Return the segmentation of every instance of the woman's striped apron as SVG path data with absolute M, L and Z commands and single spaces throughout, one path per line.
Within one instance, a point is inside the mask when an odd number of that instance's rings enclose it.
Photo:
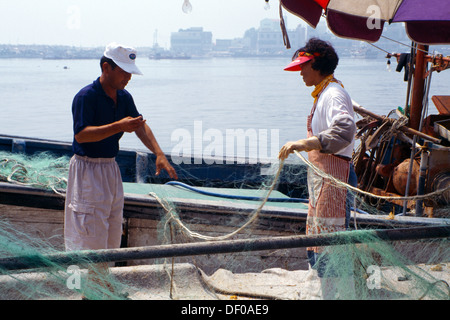
M 306 234 L 309 235 L 341 231 L 345 231 L 345 222 L 346 208 L 345 209 L 347 189 L 337 187 L 328 182 L 326 178 L 323 178 L 314 172 L 312 168 L 308 168 L 308 173 L 307 177 L 308 181 L 309 200 L 307 221 L 306 226 Z M 344 182 L 348 180 L 350 162 L 335 155 L 322 153 L 318 150 L 308 151 L 308 158 L 310 162 L 322 171 Z M 315 103 L 307 120 L 307 137 L 313 136 L 312 127 L 311 125 L 318 99 L 315 99 Z M 306 249 L 318 253 L 322 251 L 320 247 L 310 247 Z

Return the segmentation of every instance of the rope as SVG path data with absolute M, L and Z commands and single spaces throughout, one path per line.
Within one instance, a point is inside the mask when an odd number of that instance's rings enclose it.
M 391 126 L 389 130 L 382 135 L 382 139 L 379 141 L 390 141 L 393 136 L 400 131 L 400 128 L 405 126 L 408 124 L 409 120 L 406 116 L 402 115 L 396 120 L 392 121 L 391 118 L 387 118 L 383 121 L 386 122 L 390 122 Z
M 225 240 L 237 234 L 254 222 L 258 218 L 261 211 L 264 206 L 268 200 L 271 193 L 274 189 L 279 178 L 284 162 L 285 161 L 280 161 L 280 165 L 269 189 L 267 195 L 263 199 L 261 203 L 258 208 L 254 211 L 247 222 L 237 229 L 230 233 L 222 236 L 213 237 L 200 234 L 192 231 L 186 226 L 183 223 L 175 214 L 175 209 L 169 204 L 167 200 L 159 198 L 156 193 L 152 192 L 149 193 L 150 196 L 154 197 L 163 208 L 166 212 L 168 216 L 167 224 L 172 221 L 176 223 L 182 230 L 185 234 L 191 238 L 195 238 L 210 241 Z
M 334 185 L 338 187 L 347 188 L 355 192 L 368 196 L 385 200 L 421 200 L 433 197 L 438 196 L 450 190 L 450 186 L 427 194 L 422 195 L 410 196 L 406 197 L 392 196 L 382 196 L 367 192 L 343 182 L 324 172 L 315 166 L 301 155 L 298 151 L 294 151 L 297 156 L 309 167 L 317 174 L 323 178 L 330 180 Z
M 264 199 L 260 197 L 242 196 L 232 195 L 212 192 L 201 190 L 197 188 L 190 186 L 180 182 L 175 181 L 171 181 L 165 184 L 170 185 L 180 186 L 192 191 L 209 196 L 224 198 L 231 199 L 241 200 L 258 201 Z M 270 198 L 270 197 L 266 200 L 269 202 L 273 202 L 296 203 L 303 203 L 308 204 L 310 199 L 294 198 Z M 368 213 L 360 209 L 351 206 L 351 210 L 355 211 L 362 214 L 368 214 Z
M 284 19 L 282 11 L 282 5 L 280 0 L 279 10 L 280 20 L 280 25 L 282 33 L 283 39 L 286 49 L 290 49 L 291 47 L 289 37 L 287 31 L 286 25 Z
M 267 194 L 262 200 L 261 204 L 259 206 L 252 214 L 248 221 L 243 225 L 229 234 L 214 237 L 203 235 L 199 233 L 191 231 L 177 216 L 174 207 L 170 205 L 168 201 L 159 197 L 156 193 L 152 192 L 149 193 L 150 196 L 154 197 L 167 213 L 168 219 L 165 228 L 166 229 L 168 224 L 173 221 L 175 223 L 180 227 L 184 234 L 191 238 L 195 238 L 210 241 L 225 240 L 237 234 L 254 222 L 258 218 L 260 213 L 266 202 L 270 201 L 269 196 L 274 189 L 279 178 L 284 162 L 285 161 L 280 161 L 280 165 Z M 429 198 L 438 196 L 447 191 L 450 190 L 450 186 L 434 192 L 423 195 L 405 197 L 393 196 L 382 196 L 361 190 L 337 179 L 332 176 L 327 174 L 315 166 L 301 155 L 298 151 L 294 151 L 297 156 L 309 167 L 317 173 L 320 176 L 326 179 L 338 187 L 347 188 L 357 193 L 376 198 L 386 200 L 416 200 Z M 401 118 L 393 124 L 394 129 L 402 126 L 405 119 Z

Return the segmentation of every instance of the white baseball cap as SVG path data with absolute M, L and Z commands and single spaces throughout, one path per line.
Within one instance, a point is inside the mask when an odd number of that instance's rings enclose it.
M 104 56 L 113 60 L 120 68 L 129 73 L 133 74 L 144 75 L 135 64 L 136 55 L 137 51 L 133 48 L 124 46 L 114 42 L 109 44 L 108 44 L 104 52 Z

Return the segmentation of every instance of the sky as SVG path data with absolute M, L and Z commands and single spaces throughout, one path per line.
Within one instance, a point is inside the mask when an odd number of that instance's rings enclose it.
M 136 47 L 144 47 L 153 46 L 155 38 L 159 45 L 166 48 L 170 48 L 170 34 L 179 30 L 194 27 L 203 27 L 205 31 L 211 31 L 214 39 L 229 39 L 242 37 L 245 31 L 251 28 L 258 28 L 261 20 L 266 18 L 279 20 L 279 0 L 269 0 L 270 10 L 265 10 L 265 0 L 188 0 L 192 6 L 192 11 L 187 14 L 182 11 L 182 7 L 185 0 L 114 0 L 18 0 L 12 1 L 0 0 L 0 44 L 40 44 L 81 46 L 85 47 L 94 46 L 101 46 L 114 41 Z M 293 28 L 302 23 L 300 19 L 288 13 L 287 26 Z

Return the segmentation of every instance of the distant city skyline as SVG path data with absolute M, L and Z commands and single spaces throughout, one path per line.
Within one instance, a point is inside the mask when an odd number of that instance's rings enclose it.
M 88 47 L 103 46 L 108 43 L 114 41 L 137 47 L 143 47 L 152 46 L 157 35 L 156 40 L 161 47 L 170 48 L 170 34 L 184 28 L 203 27 L 205 31 L 212 31 L 214 39 L 231 39 L 237 37 L 241 37 L 246 30 L 259 27 L 260 21 L 267 18 L 279 20 L 279 2 L 275 0 L 269 0 L 270 9 L 265 9 L 266 4 L 265 0 L 230 0 L 226 1 L 216 0 L 189 0 L 192 5 L 192 12 L 186 14 L 182 10 L 182 6 L 185 0 L 135 0 L 131 2 L 125 2 L 117 0 L 96 0 L 92 1 L 84 0 L 22 0 L 11 2 L 4 0 L 0 0 L 1 7 L 0 14 L 0 27 L 3 31 L 0 35 L 0 43 L 7 44 L 39 44 L 81 46 Z M 299 24 L 304 24 L 302 20 L 284 10 L 289 28 L 294 28 Z
M 34 45 L 67 46 L 89 48 L 103 47 L 113 41 L 139 48 L 152 47 L 155 42 L 162 48 L 171 49 L 171 34 L 180 30 L 202 27 L 204 31 L 211 32 L 213 44 L 218 40 L 242 38 L 247 30 L 258 29 L 263 19 L 272 19 L 282 35 L 279 25 L 279 0 L 269 0 L 270 9 L 265 10 L 266 0 L 189 0 L 193 7 L 192 12 L 187 14 L 182 11 L 182 6 L 185 0 L 135 0 L 131 3 L 118 0 L 21 0 L 12 2 L 4 0 L 0 0 L 0 29 L 0 44 L 13 45 Z M 325 34 L 337 45 L 349 46 L 353 43 L 347 39 L 337 39 L 332 36 L 327 27 L 326 22 L 323 17 L 316 30 L 308 28 L 312 34 Z M 404 28 L 397 23 L 390 26 L 385 26 L 384 35 L 389 35 L 389 30 L 398 32 L 390 33 L 393 39 L 409 44 Z M 283 9 L 286 27 L 291 31 L 299 25 L 308 26 L 303 20 Z M 389 51 L 394 43 L 382 39 L 375 44 Z

